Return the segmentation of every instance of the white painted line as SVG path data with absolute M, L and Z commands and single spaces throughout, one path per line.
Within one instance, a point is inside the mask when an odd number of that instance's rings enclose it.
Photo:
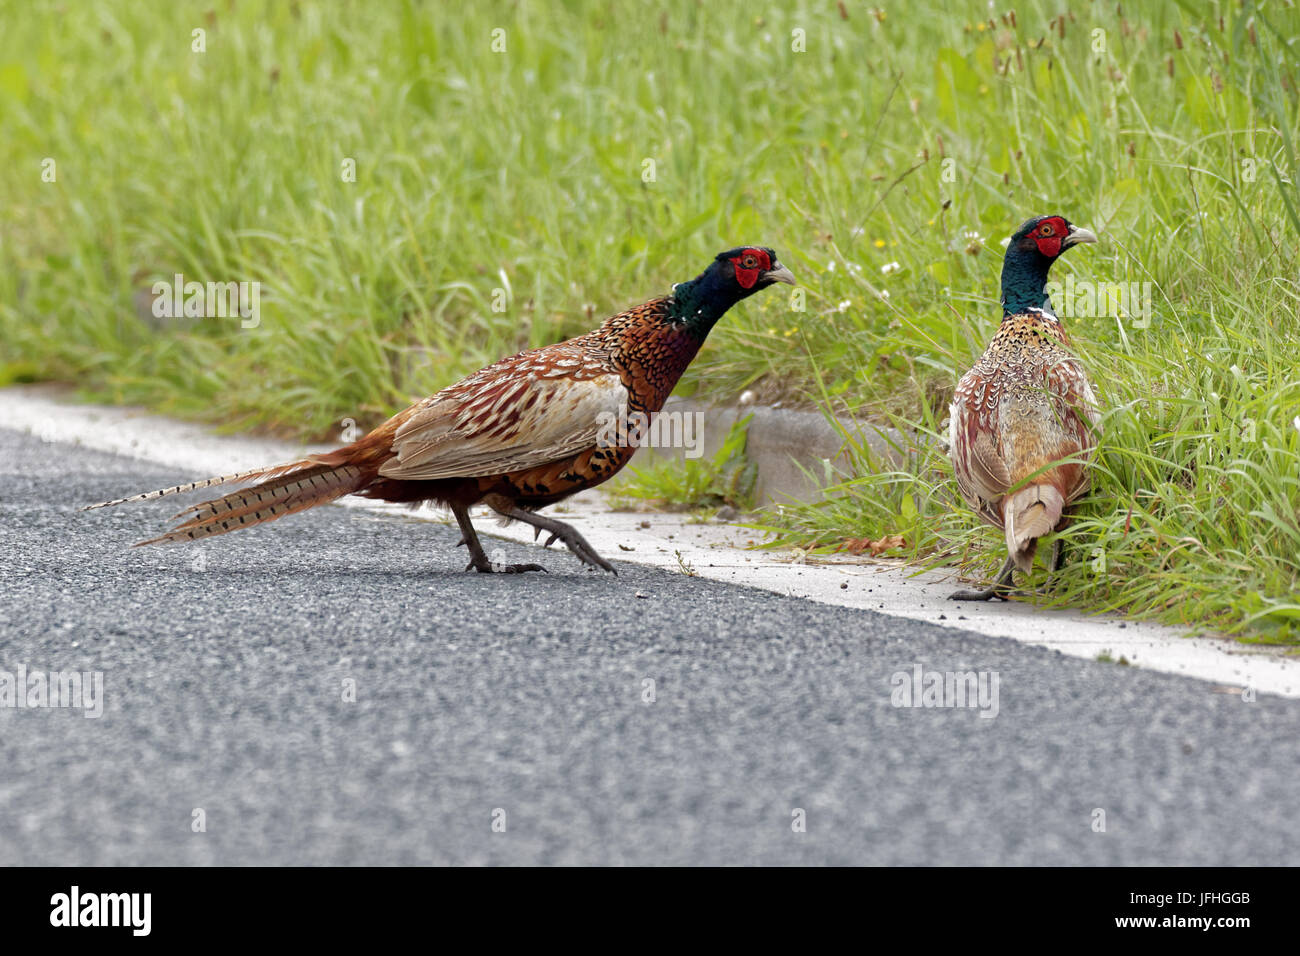
M 1246 689 L 1300 698 L 1300 661 L 1277 648 L 1256 648 L 1218 637 L 1184 637 L 1177 629 L 1105 615 L 1091 616 L 1076 611 L 1040 609 L 1024 602 L 953 603 L 946 596 L 957 584 L 951 574 L 932 572 L 918 574 L 892 562 L 859 559 L 795 564 L 793 553 L 746 549 L 758 535 L 738 526 L 698 523 L 680 514 L 613 512 L 598 490 L 578 495 L 547 511 L 578 528 L 599 553 L 608 558 L 677 571 L 690 570 L 702 577 L 802 597 L 823 603 L 870 610 L 1052 648 L 1076 657 L 1126 659 L 1134 666 L 1212 681 L 1207 693 Z M 173 467 L 196 479 L 293 459 L 321 447 L 213 434 L 209 429 L 131 409 L 79 405 L 66 401 L 59 389 L 42 386 L 21 386 L 0 390 L 0 425 L 48 440 L 82 446 Z M 533 529 L 517 524 L 502 528 L 494 519 L 480 522 L 480 532 L 526 543 L 533 540 Z M 339 504 L 410 517 L 408 507 L 347 497 Z M 559 545 L 546 561 L 556 571 L 561 565 L 576 567 L 576 560 Z M 413 514 L 431 520 L 447 521 L 439 511 L 427 510 Z M 152 489 L 122 488 L 122 495 Z

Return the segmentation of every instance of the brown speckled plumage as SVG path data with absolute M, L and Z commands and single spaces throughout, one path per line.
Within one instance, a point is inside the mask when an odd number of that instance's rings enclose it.
M 468 507 L 483 502 L 508 519 L 523 520 L 565 542 L 583 562 L 613 570 L 574 529 L 534 511 L 608 480 L 628 462 L 636 447 L 607 440 L 610 419 L 659 412 L 713 325 L 736 302 L 773 283 L 794 281 L 769 248 L 746 247 L 722 253 L 700 277 L 675 287 L 674 293 L 614 315 L 594 331 L 570 340 L 505 358 L 405 409 L 356 442 L 332 452 L 281 465 L 103 503 L 96 507 L 152 498 L 218 484 L 258 480 L 258 484 L 182 511 L 183 524 L 143 544 L 185 542 L 257 525 L 350 494 L 412 504 L 429 501 L 449 507 L 455 514 L 476 570 L 541 570 L 537 565 L 491 566 L 469 521 Z
M 1073 227 L 1061 217 L 1043 217 L 1028 221 L 1012 239 L 1003 273 L 1004 302 L 1008 309 L 994 337 L 979 361 L 959 380 L 950 410 L 950 452 L 960 495 L 988 523 L 1004 530 L 1009 556 L 995 587 L 983 593 L 961 592 L 957 598 L 989 598 L 1004 589 L 1014 568 L 1029 572 L 1040 538 L 1068 524 L 1067 508 L 1089 488 L 1087 464 L 1095 449 L 1099 412 L 1083 366 L 1072 353 L 1064 327 L 1046 300 L 1045 281 L 1051 262 L 1070 245 L 1096 240 L 1090 232 Z

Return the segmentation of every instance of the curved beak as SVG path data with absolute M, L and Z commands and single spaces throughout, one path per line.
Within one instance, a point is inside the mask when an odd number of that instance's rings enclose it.
M 1098 243 L 1097 235 L 1088 229 L 1072 225 L 1062 245 L 1064 249 L 1078 244 L 1091 243 Z
M 795 278 L 790 270 L 778 262 L 774 262 L 771 270 L 762 273 L 761 279 L 793 285 L 797 284 Z

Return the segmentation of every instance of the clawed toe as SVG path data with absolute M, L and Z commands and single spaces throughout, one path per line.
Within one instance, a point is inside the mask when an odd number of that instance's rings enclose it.
M 1019 593 L 1012 589 L 1015 566 L 1012 560 L 1008 559 L 991 586 L 983 590 L 960 590 L 953 593 L 949 596 L 949 600 L 974 602 L 987 601 L 995 598 L 1005 601 Z
M 617 575 L 616 569 L 598 554 L 575 531 L 574 540 L 565 539 L 565 544 L 576 557 L 583 563 L 594 568 L 599 568 Z
M 464 568 L 467 572 L 472 569 L 482 573 L 495 573 L 516 574 L 536 571 L 537 572 L 549 573 L 545 567 L 537 564 L 495 564 L 488 562 L 482 564 L 472 561 Z
M 535 529 L 535 540 L 539 539 L 541 531 L 545 531 L 549 534 L 542 547 L 548 548 L 557 541 L 561 541 L 583 564 L 610 572 L 617 576 L 617 572 L 613 566 L 599 555 L 577 530 L 568 525 L 550 518 L 545 518 L 523 508 L 514 508 L 500 511 L 506 516 L 532 525 Z
M 604 570 L 618 576 L 617 570 L 610 564 L 598 555 L 593 552 L 586 556 L 579 555 L 580 559 L 590 567 Z
M 1006 600 L 1014 593 L 1004 589 L 990 588 L 982 591 L 964 590 L 954 592 L 949 595 L 949 599 L 955 601 L 964 601 L 977 602 L 995 599 Z

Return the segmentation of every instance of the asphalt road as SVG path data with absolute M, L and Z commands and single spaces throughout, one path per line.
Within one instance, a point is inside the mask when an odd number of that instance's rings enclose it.
M 1300 863 L 1300 831 L 1292 819 L 1300 759 L 1300 702 L 1215 693 L 1206 683 L 1082 660 L 1002 640 L 624 565 L 618 577 L 581 570 L 573 556 L 496 541 L 509 561 L 542 561 L 551 575 L 468 575 L 452 528 L 331 506 L 191 547 L 129 549 L 180 508 L 163 501 L 80 514 L 79 505 L 196 477 L 0 430 L 0 671 L 102 671 L 103 716 L 90 720 L 74 709 L 0 707 L 0 864 L 1234 864 Z M 923 670 L 997 673 L 997 709 L 894 707 L 893 676 Z

